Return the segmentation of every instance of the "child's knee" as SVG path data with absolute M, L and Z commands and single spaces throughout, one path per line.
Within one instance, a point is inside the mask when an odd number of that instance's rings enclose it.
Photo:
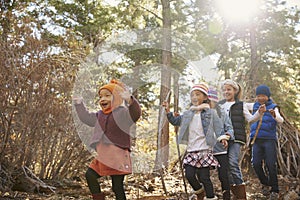
M 195 173 L 193 170 L 190 170 L 186 168 L 185 172 L 185 176 L 188 180 L 195 179 L 196 174 Z

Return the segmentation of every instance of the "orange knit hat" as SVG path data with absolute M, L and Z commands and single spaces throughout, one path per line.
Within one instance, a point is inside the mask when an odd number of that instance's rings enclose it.
M 112 107 L 109 110 L 103 111 L 105 114 L 109 113 L 113 110 L 119 106 L 123 103 L 123 100 L 121 96 L 120 97 L 120 93 L 124 92 L 125 85 L 121 82 L 117 80 L 113 79 L 107 84 L 101 87 L 100 88 L 98 92 L 99 96 L 102 89 L 106 89 L 108 90 L 112 93 L 113 97 Z

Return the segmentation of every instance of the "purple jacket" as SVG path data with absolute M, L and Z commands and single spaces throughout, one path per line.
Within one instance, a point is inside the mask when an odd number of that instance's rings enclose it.
M 83 103 L 79 104 L 75 104 L 75 106 L 78 116 L 81 121 L 89 126 L 94 127 L 94 132 L 89 144 L 94 150 L 99 142 L 100 142 L 113 144 L 122 148 L 130 150 L 131 144 L 130 131 L 130 127 L 140 118 L 141 114 L 141 109 L 137 100 L 132 97 L 133 103 L 127 107 L 120 106 L 115 109 L 109 114 L 105 115 L 101 110 L 97 112 L 89 112 Z

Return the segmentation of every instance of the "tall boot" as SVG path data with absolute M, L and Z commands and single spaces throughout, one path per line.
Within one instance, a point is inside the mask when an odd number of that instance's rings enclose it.
M 105 200 L 105 196 L 104 193 L 100 192 L 102 193 L 92 194 L 93 200 Z
M 197 200 L 203 200 L 205 196 L 205 192 L 203 187 L 199 189 L 200 190 L 195 191 L 196 197 L 197 195 Z
M 230 190 L 225 190 L 222 192 L 223 198 L 223 200 L 230 200 L 231 199 L 230 196 Z
M 238 185 L 231 185 L 230 187 L 232 192 L 234 196 L 233 199 L 236 200 L 245 200 L 247 199 L 246 194 L 246 189 L 245 184 L 242 184 Z
M 233 200 L 237 200 L 236 195 L 237 195 L 236 192 L 237 194 L 236 190 L 235 185 L 230 185 L 230 189 L 233 195 L 231 196 L 233 196 Z

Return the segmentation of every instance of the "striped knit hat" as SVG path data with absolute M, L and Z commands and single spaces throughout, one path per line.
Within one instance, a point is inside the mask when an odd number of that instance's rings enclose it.
M 194 90 L 198 90 L 205 94 L 207 97 L 208 95 L 208 85 L 206 83 L 202 82 L 198 84 L 196 84 L 192 87 L 191 92 L 196 91 Z
M 218 95 L 217 91 L 212 88 L 211 87 L 208 91 L 208 99 L 212 101 L 217 102 L 219 101 L 218 96 Z

